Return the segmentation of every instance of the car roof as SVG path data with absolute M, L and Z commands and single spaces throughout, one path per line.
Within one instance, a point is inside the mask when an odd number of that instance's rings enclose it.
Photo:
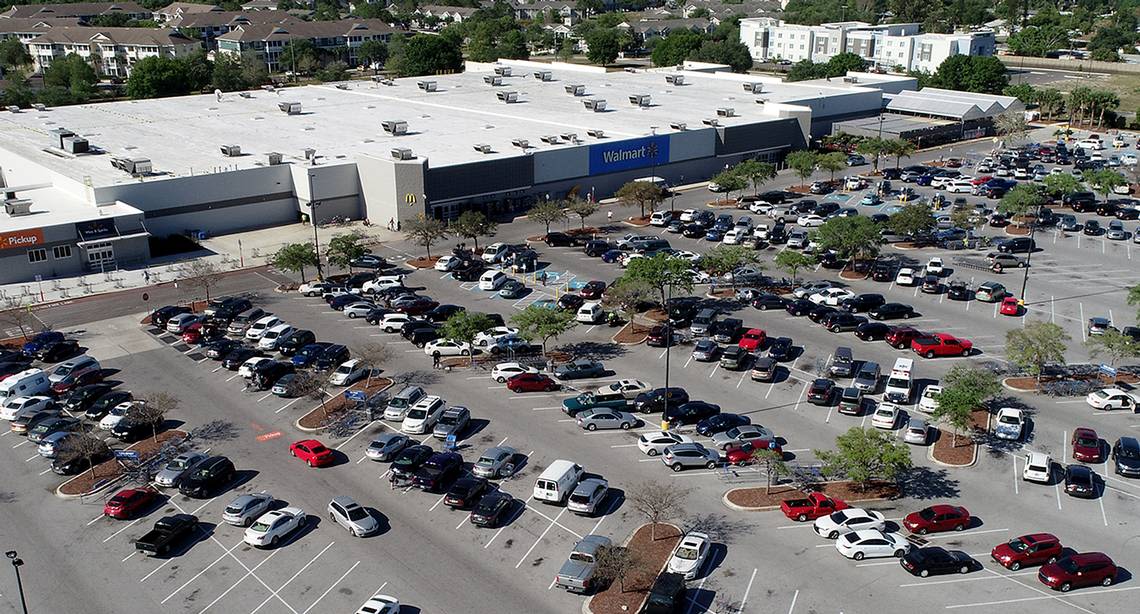
M 1105 562 L 1112 563 L 1111 558 L 1105 554 L 1100 552 L 1086 552 L 1073 554 L 1068 557 L 1066 557 L 1079 564 L 1085 564 L 1097 562 Z

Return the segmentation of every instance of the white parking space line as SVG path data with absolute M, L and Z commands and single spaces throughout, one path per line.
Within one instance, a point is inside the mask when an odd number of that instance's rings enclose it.
M 952 532 L 936 535 L 927 535 L 923 537 L 926 539 L 944 539 L 961 536 L 986 534 L 1000 532 L 1008 532 L 1009 528 L 1003 528 L 1001 529 L 993 529 L 974 531 L 968 531 Z
M 271 595 L 264 600 L 259 606 L 250 612 L 250 614 L 255 614 L 259 610 L 275 596 L 280 598 L 278 594 L 282 590 L 302 573 L 330 548 L 334 545 L 335 542 L 331 542 L 283 584 Z
M 125 562 L 139 553 L 138 552 L 137 550 L 133 552 L 126 557 L 121 560 L 121 562 Z
M 983 581 L 998 579 L 1008 576 L 1020 576 L 1037 575 L 1038 570 L 1032 570 L 1018 573 L 1002 574 L 998 574 L 991 576 L 978 576 L 948 580 L 908 583 L 899 585 L 900 588 L 919 587 L 948 584 Z
M 86 526 L 90 526 L 95 523 L 105 518 L 107 516 L 101 515 L 97 517 L 88 522 Z
M 213 566 L 231 554 L 232 551 L 244 544 L 244 539 L 228 549 L 223 548 L 224 552 L 216 559 L 175 590 L 160 602 L 160 606 L 164 604 L 193 582 L 199 577 L 207 572 Z M 159 570 L 156 569 L 139 581 L 145 580 Z
M 141 578 L 140 577 L 139 583 L 143 582 L 162 569 L 174 559 L 168 558 L 162 562 L 163 563 L 153 570 Z
M 552 520 L 550 524 L 526 552 L 516 565 L 514 569 L 518 569 L 531 553 L 534 549 L 555 525 L 558 524 L 558 519 L 568 510 L 564 507 L 556 517 Z
M 1067 605 L 1088 614 L 1095 614 L 1094 612 L 1049 593 L 1042 589 L 1024 583 L 1014 579 L 1008 575 L 1004 575 L 990 569 L 984 568 L 985 571 L 995 576 L 1029 589 L 1046 597 L 1055 600 L 1059 603 Z
M 45 458 L 38 453 L 24 460 L 25 464 L 39 458 Z
M 1017 455 L 1011 455 L 1011 457 L 1013 468 L 1013 482 L 1015 491 L 1015 495 L 1019 494 L 1019 478 L 1017 464 Z
M 29 441 L 25 439 L 19 443 L 12 446 L 13 450 L 29 443 Z
M 988 607 L 1016 603 L 1020 603 L 1050 599 L 1054 599 L 1066 604 L 1088 612 L 1082 608 L 1062 599 L 1058 596 L 1047 594 L 1040 596 L 993 601 L 962 604 L 958 604 L 946 606 L 946 609 L 955 609 L 981 607 Z M 1140 590 L 1140 586 L 1127 587 L 1092 590 L 1085 590 L 1080 593 L 1081 596 L 1085 596 L 1136 590 Z
M 40 472 L 38 475 L 42 476 L 50 472 L 51 472 L 51 467 L 48 467 L 48 468 Z
M 141 520 L 141 517 L 127 524 L 114 533 L 109 536 L 103 540 L 103 543 L 106 543 L 128 529 L 135 524 Z
M 737 611 L 741 613 L 745 611 L 745 607 L 754 581 L 758 571 L 758 568 L 754 568 L 749 581 L 747 585 L 739 606 Z
M 347 438 L 347 439 L 333 448 L 339 451 L 341 448 L 362 432 L 363 432 L 379 421 L 374 420 L 366 424 Z
M 792 614 L 794 610 L 796 602 L 798 598 L 799 590 L 797 589 L 794 594 L 791 604 L 788 611 L 789 614 Z
M 295 403 L 301 400 L 301 397 L 299 397 L 291 401 L 277 410 L 276 409 L 275 413 L 279 413 L 283 411 Z
M 250 569 L 230 587 L 199 611 L 199 614 L 207 610 L 219 601 L 251 575 L 255 577 L 254 572 L 282 550 L 274 550 L 271 554 L 264 559 L 251 569 Z M 285 604 L 291 610 L 295 611 L 293 608 Z M 276 596 L 275 592 L 272 596 Z

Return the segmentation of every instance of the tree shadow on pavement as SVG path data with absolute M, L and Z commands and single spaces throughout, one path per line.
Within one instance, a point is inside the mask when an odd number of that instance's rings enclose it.
M 566 352 L 578 359 L 585 359 L 601 361 L 617 358 L 628 354 L 628 348 L 612 342 L 582 341 L 561 346 L 556 349 Z
M 752 530 L 755 526 L 745 521 L 730 519 L 725 514 L 714 513 L 697 515 L 686 518 L 683 524 L 683 529 L 687 532 L 701 532 L 707 534 L 715 542 L 728 545 L 737 537 Z
M 941 468 L 915 467 L 901 474 L 899 481 L 901 493 L 908 497 L 920 500 L 937 499 L 950 499 L 957 498 L 960 493 L 958 480 L 949 477 L 948 469 Z

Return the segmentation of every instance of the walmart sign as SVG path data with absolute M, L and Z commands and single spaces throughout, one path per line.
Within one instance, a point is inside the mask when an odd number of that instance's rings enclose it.
M 589 149 L 589 175 L 596 175 L 666 164 L 669 160 L 669 137 L 663 135 L 592 145 Z

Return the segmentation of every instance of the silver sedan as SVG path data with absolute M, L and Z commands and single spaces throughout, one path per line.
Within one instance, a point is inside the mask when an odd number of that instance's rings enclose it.
M 491 479 L 498 477 L 507 473 L 508 465 L 512 464 L 518 453 L 517 449 L 507 446 L 495 446 L 486 450 L 473 465 L 472 471 L 476 476 Z
M 262 492 L 263 493 L 243 494 L 238 496 L 225 507 L 222 518 L 227 524 L 244 527 L 249 526 L 254 520 L 268 511 L 274 502 L 274 498 L 270 493 Z
M 366 456 L 372 460 L 377 461 L 390 461 L 401 451 L 406 447 L 412 443 L 411 439 L 406 435 L 398 433 L 385 433 L 378 436 L 371 442 L 366 450 Z
M 578 426 L 586 430 L 593 431 L 599 429 L 620 429 L 627 430 L 638 424 L 638 418 L 631 413 L 607 409 L 588 409 L 577 413 L 575 419 Z
M 349 496 L 339 496 L 332 499 L 328 506 L 327 510 L 331 519 L 349 531 L 353 536 L 364 537 L 372 534 L 379 530 L 378 520 Z
M 773 432 L 769 429 L 760 425 L 747 424 L 734 427 L 726 431 L 714 434 L 711 441 L 715 447 L 722 450 L 727 450 L 735 448 L 747 443 L 762 440 L 772 440 L 774 436 Z
M 720 351 L 720 347 L 716 342 L 709 339 L 702 339 L 695 344 L 692 354 L 692 358 L 697 361 L 706 362 L 713 361 L 718 358 Z

